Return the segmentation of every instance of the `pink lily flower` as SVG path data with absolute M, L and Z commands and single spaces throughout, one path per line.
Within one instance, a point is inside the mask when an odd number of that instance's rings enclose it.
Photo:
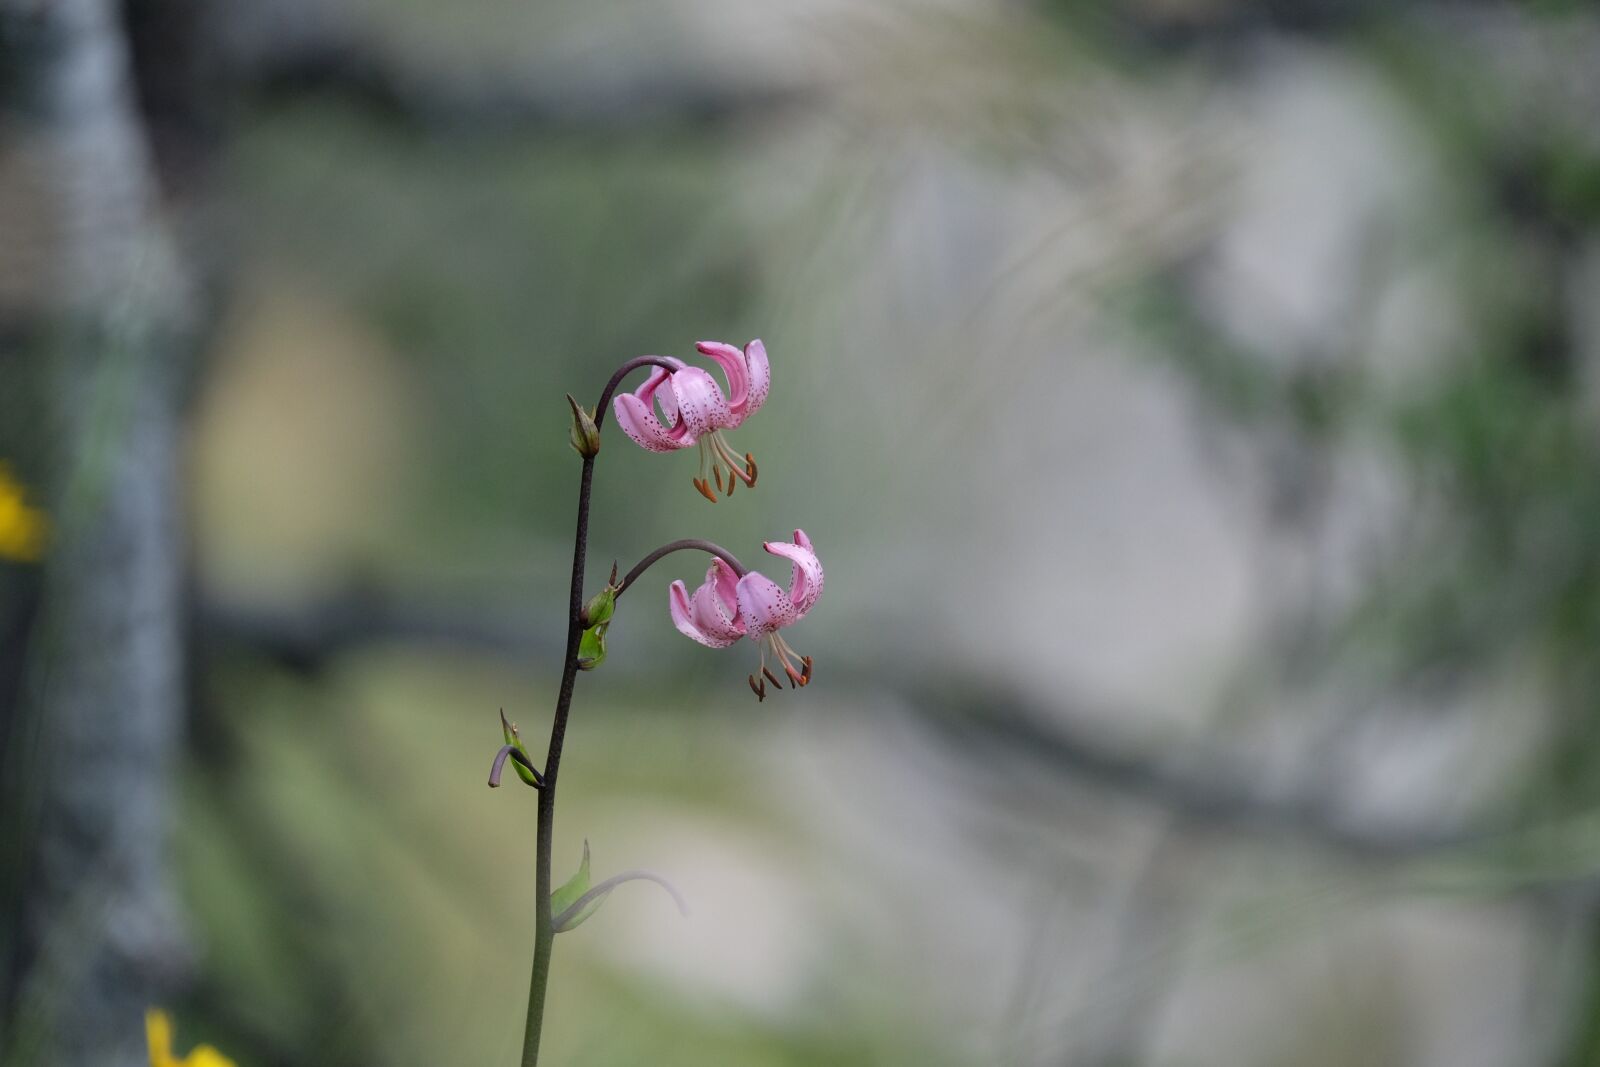
M 763 405 L 770 388 L 770 365 L 762 340 L 754 339 L 742 350 L 721 342 L 698 342 L 696 348 L 721 366 L 727 381 L 726 393 L 710 372 L 667 356 L 675 369 L 656 368 L 635 392 L 619 394 L 612 403 L 617 422 L 636 443 L 649 451 L 668 452 L 698 444 L 701 451 L 700 473 L 693 483 L 712 503 L 719 499 L 710 487 L 713 481 L 730 496 L 738 479 L 753 487 L 757 476 L 757 465 L 749 452 L 741 460 L 723 432 L 734 429 Z
M 704 582 L 691 597 L 683 580 L 674 581 L 669 588 L 669 607 L 676 629 L 697 642 L 712 648 L 727 647 L 746 636 L 761 647 L 760 677 L 752 672 L 748 682 L 760 701 L 765 699 L 767 680 L 781 689 L 782 682 L 766 663 L 770 653 L 796 688 L 810 683 L 813 658 L 799 655 L 778 632 L 804 618 L 820 596 L 824 580 L 823 569 L 804 531 L 796 529 L 793 542 L 765 542 L 766 552 L 791 560 L 791 583 L 787 592 L 764 574 L 752 570 L 741 577 L 721 558 L 713 558 Z

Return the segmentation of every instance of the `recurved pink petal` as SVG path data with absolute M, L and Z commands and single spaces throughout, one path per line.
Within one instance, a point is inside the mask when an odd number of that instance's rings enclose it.
M 694 437 L 728 426 L 731 414 L 721 388 L 707 371 L 696 367 L 686 367 L 673 373 L 670 384 L 676 395 L 681 422 Z
M 643 384 L 633 393 L 645 403 L 647 409 L 653 412 L 652 403 L 658 401 L 665 418 L 661 421 L 665 424 L 674 423 L 677 419 L 677 411 L 676 400 L 671 389 L 661 390 L 660 386 L 667 382 L 672 372 L 663 367 L 655 366 Z M 678 369 L 686 365 L 682 361 L 672 357 L 660 357 Z
M 675 626 L 680 632 L 706 647 L 719 648 L 726 647 L 738 639 L 738 634 L 728 637 L 713 634 L 708 632 L 698 624 L 685 583 L 681 580 L 676 580 L 669 586 L 669 610 Z
M 695 592 L 691 603 L 694 621 L 703 633 L 726 644 L 731 644 L 744 634 L 744 626 L 735 616 L 737 609 L 736 603 L 725 603 L 720 594 L 715 576 L 708 576 L 708 580 Z
M 705 584 L 714 584 L 717 592 L 730 615 L 737 614 L 736 588 L 739 576 L 730 565 L 719 557 L 712 557 L 712 562 L 708 570 Z
M 737 598 L 740 618 L 744 624 L 747 635 L 753 639 L 759 639 L 774 630 L 790 625 L 798 620 L 799 614 L 787 595 L 775 582 L 756 571 L 751 571 L 740 579 L 737 586 Z
M 747 418 L 758 410 L 764 403 L 770 389 L 770 371 L 767 353 L 763 342 L 759 339 L 754 339 L 746 345 L 744 353 L 750 389 L 740 418 Z
M 698 351 L 716 361 L 725 372 L 728 383 L 727 401 L 733 420 L 728 428 L 734 428 L 742 418 L 748 393 L 748 376 L 745 355 L 739 349 L 726 343 L 702 341 L 695 344 Z
M 647 401 L 632 393 L 623 393 L 614 398 L 613 409 L 618 424 L 628 436 L 645 449 L 656 452 L 673 451 L 696 443 L 696 437 L 680 419 L 671 429 L 662 426 Z
M 794 543 L 782 542 L 764 542 L 766 552 L 789 559 L 792 563 L 791 586 L 788 595 L 799 617 L 804 617 L 815 603 L 823 588 L 824 580 L 823 569 L 809 539 L 801 529 L 794 532 Z

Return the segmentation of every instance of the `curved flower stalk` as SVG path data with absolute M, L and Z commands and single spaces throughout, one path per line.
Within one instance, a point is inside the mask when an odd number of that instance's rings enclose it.
M 721 366 L 727 382 L 726 392 L 710 372 L 670 357 L 663 358 L 672 368 L 658 366 L 635 392 L 616 395 L 613 406 L 618 424 L 639 446 L 654 452 L 668 452 L 699 444 L 701 454 L 699 475 L 693 480 L 697 489 L 714 503 L 718 498 L 711 485 L 730 496 L 739 480 L 753 487 L 758 472 L 752 453 L 739 455 L 724 432 L 735 429 L 763 405 L 770 389 L 770 366 L 763 342 L 755 338 L 741 350 L 723 342 L 697 342 L 697 350 Z
M 761 647 L 760 671 L 749 675 L 749 685 L 760 701 L 765 699 L 767 681 L 781 690 L 783 683 L 767 664 L 770 653 L 795 689 L 808 684 L 812 676 L 813 658 L 798 654 L 778 632 L 804 618 L 818 600 L 824 584 L 823 568 L 804 530 L 795 529 L 793 542 L 764 542 L 766 552 L 791 561 L 791 582 L 787 591 L 765 575 L 753 570 L 740 576 L 723 559 L 714 558 L 704 581 L 691 597 L 683 580 L 674 581 L 669 588 L 669 611 L 679 632 L 708 647 L 725 648 L 746 636 Z

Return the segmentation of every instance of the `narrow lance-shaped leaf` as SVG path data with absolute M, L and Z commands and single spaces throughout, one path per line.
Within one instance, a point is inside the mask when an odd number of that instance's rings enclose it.
M 558 916 L 571 908 L 590 888 L 590 855 L 589 842 L 584 840 L 583 857 L 577 873 L 570 879 L 551 894 L 551 916 Z
M 505 744 L 512 746 L 524 758 L 520 760 L 513 758 L 511 762 L 519 777 L 527 784 L 536 788 L 542 787 L 542 781 L 539 775 L 532 769 L 535 765 L 520 737 L 514 724 L 509 723 L 502 708 L 500 714 Z
M 553 911 L 552 924 L 555 932 L 566 932 L 580 925 L 595 913 L 616 887 L 628 881 L 644 880 L 653 882 L 664 888 L 673 898 L 682 915 L 687 915 L 687 907 L 681 895 L 667 880 L 653 872 L 642 870 L 629 870 L 613 876 L 592 887 L 573 901 L 570 906 L 560 911 Z

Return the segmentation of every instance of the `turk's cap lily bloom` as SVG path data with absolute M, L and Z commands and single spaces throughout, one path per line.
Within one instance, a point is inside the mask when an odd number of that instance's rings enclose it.
M 712 648 L 726 648 L 745 636 L 761 647 L 760 673 L 751 673 L 749 681 L 758 698 L 764 700 L 767 680 L 782 689 L 782 682 L 766 663 L 770 653 L 796 688 L 810 683 L 813 658 L 799 655 L 778 632 L 804 619 L 819 598 L 824 582 L 823 568 L 806 533 L 797 529 L 792 542 L 765 542 L 765 551 L 791 561 L 790 585 L 787 591 L 761 572 L 752 570 L 740 577 L 727 562 L 714 557 L 703 584 L 691 596 L 683 580 L 674 581 L 669 588 L 669 608 L 676 629 L 697 642 Z
M 709 487 L 713 481 L 730 495 L 737 480 L 753 486 L 758 471 L 750 453 L 739 456 L 725 435 L 762 407 L 770 390 L 770 365 L 763 341 L 755 338 L 742 349 L 722 342 L 698 341 L 696 349 L 719 365 L 725 374 L 726 391 L 710 371 L 664 356 L 673 368 L 655 367 L 638 389 L 614 397 L 613 408 L 618 423 L 629 437 L 648 451 L 668 452 L 699 444 L 701 451 L 700 475 L 695 480 L 696 488 L 714 502 L 717 498 Z

